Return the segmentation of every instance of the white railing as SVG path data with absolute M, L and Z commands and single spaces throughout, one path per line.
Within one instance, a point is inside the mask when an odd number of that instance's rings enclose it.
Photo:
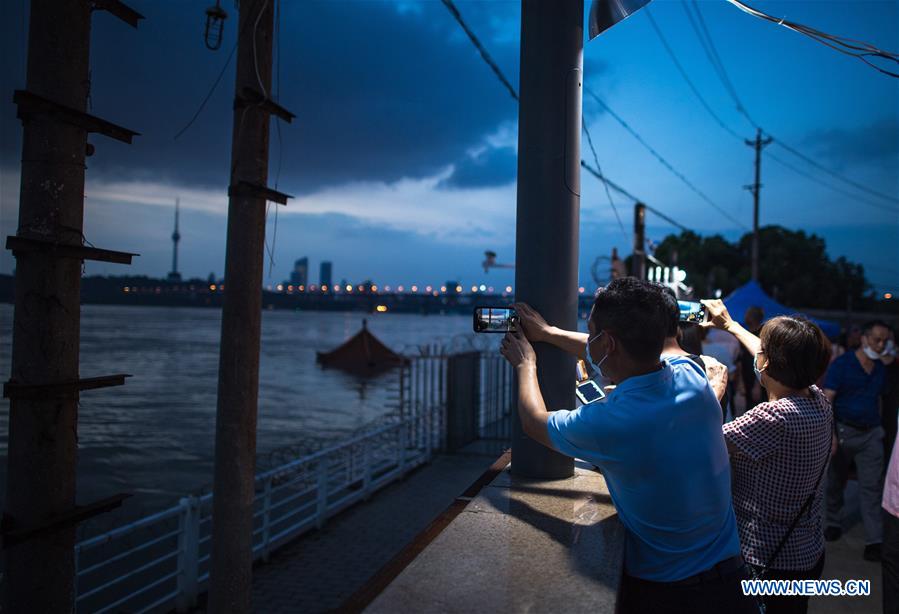
M 281 464 L 256 476 L 255 487 L 253 537 L 253 559 L 267 561 L 272 551 L 311 529 L 320 527 L 330 518 L 431 459 L 433 452 L 446 448 L 448 355 L 435 347 L 428 348 L 399 371 L 396 421 L 341 443 Z M 77 593 L 76 612 L 114 612 L 187 611 L 196 604 L 197 597 L 207 586 L 210 570 L 212 493 L 181 498 L 178 505 L 78 543 L 75 548 Z M 464 410 L 474 412 L 472 437 L 507 441 L 512 379 L 509 365 L 496 353 L 480 352 L 477 377 L 471 383 L 479 389 L 473 400 L 475 406 Z
M 253 543 L 254 559 L 267 560 L 273 550 L 310 529 L 322 526 L 326 520 L 429 460 L 438 442 L 438 428 L 443 407 L 438 405 L 410 417 L 262 473 L 256 477 Z M 76 544 L 77 586 L 76 610 L 80 612 L 144 612 L 174 608 L 184 611 L 194 606 L 209 577 L 212 494 L 182 498 L 176 506 Z

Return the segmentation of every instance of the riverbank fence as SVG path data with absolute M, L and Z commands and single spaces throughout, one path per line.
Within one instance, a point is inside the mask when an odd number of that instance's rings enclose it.
M 253 558 L 264 563 L 275 549 L 311 530 L 322 527 L 328 519 L 431 460 L 431 455 L 484 445 L 487 454 L 510 446 L 510 418 L 513 407 L 512 370 L 498 353 L 487 351 L 472 351 L 450 354 L 433 347 L 425 347 L 409 358 L 408 365 L 397 369 L 393 400 L 395 407 L 383 424 L 343 442 L 294 459 L 257 474 L 253 516 Z M 207 588 L 210 571 L 212 493 L 184 497 L 174 506 L 79 542 L 76 546 L 76 612 L 138 612 L 187 611 L 196 605 L 198 596 Z

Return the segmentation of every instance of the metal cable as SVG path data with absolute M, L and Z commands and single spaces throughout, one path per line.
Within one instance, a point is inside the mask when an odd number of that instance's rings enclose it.
M 504 75 L 494 60 L 480 42 L 473 32 L 464 21 L 459 11 L 452 0 L 442 0 L 443 4 L 450 12 L 465 32 L 484 60 L 509 92 L 513 99 L 518 102 L 519 98 L 515 89 Z
M 689 188 L 707 203 L 714 208 L 722 215 L 736 225 L 745 230 L 749 229 L 712 200 L 681 173 L 677 170 L 622 118 L 589 88 L 584 87 L 585 91 L 593 98 L 621 125 L 636 139 L 664 166 L 684 183 Z
M 608 183 L 604 181 L 603 182 L 604 189 L 611 207 L 614 212 L 615 216 L 626 242 L 630 239 L 625 229 L 620 216 L 611 195 L 610 189 Z M 582 116 L 582 121 L 583 129 L 587 137 L 588 144 L 593 156 L 597 169 L 600 174 L 602 173 L 601 166 L 588 129 L 587 124 Z
M 691 90 L 707 112 L 718 123 L 720 127 L 739 140 L 745 140 L 739 134 L 723 122 L 723 121 L 714 111 L 687 74 L 656 22 L 651 13 L 647 9 L 646 14 L 652 26 L 673 63 Z

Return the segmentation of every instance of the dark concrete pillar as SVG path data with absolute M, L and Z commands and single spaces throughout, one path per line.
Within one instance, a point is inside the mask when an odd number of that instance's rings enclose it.
M 583 0 L 557 2 L 522 0 L 516 256 L 516 299 L 531 304 L 553 325 L 572 330 L 577 326 L 580 177 L 580 144 L 582 97 Z M 575 358 L 553 347 L 537 344 L 538 378 L 548 409 L 574 408 Z M 528 438 L 522 431 L 520 421 L 513 420 L 512 472 L 519 475 L 543 478 L 561 478 L 573 475 L 573 460 L 557 453 Z

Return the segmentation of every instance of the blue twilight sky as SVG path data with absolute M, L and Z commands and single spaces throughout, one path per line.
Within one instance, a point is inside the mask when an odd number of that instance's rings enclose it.
M 514 261 L 517 107 L 440 2 L 281 1 L 278 100 L 299 117 L 272 135 L 270 184 L 297 197 L 286 207 L 271 206 L 267 235 L 274 263 L 266 262 L 266 284 L 285 280 L 296 257 L 309 256 L 312 282 L 317 282 L 319 261 L 333 260 L 335 281 L 372 279 L 381 284 L 439 284 L 448 279 L 500 287 L 513 283 L 511 270 L 482 271 L 483 250 L 494 249 L 502 262 Z M 236 10 L 230 0 L 222 50 L 209 52 L 203 44 L 204 10 L 211 1 L 129 0 L 146 18 L 136 31 L 103 12 L 93 17 L 91 112 L 142 133 L 131 147 L 95 135 L 96 154 L 88 160 L 84 235 L 97 246 L 141 253 L 132 267 L 88 262 L 87 274 L 165 274 L 170 268 L 174 198 L 182 199 L 180 269 L 187 277 L 223 273 L 234 68 L 231 64 L 202 114 L 179 141 L 172 138 L 193 114 L 222 67 L 235 40 Z M 754 19 L 721 0 L 701 0 L 698 5 L 740 99 L 754 120 L 777 138 L 853 180 L 899 199 L 899 81 L 774 24 Z M 749 228 L 753 198 L 743 187 L 753 179 L 753 150 L 726 132 L 703 110 L 666 53 L 643 10 L 585 46 L 585 83 L 704 193 Z M 899 204 L 861 193 L 773 145 L 766 150 L 801 171 L 840 187 L 845 193 L 827 189 L 764 156 L 761 224 L 778 224 L 823 235 L 832 254 L 862 263 L 879 291 L 899 290 Z M 738 238 L 743 231 L 708 205 L 666 169 L 592 99 L 585 96 L 584 111 L 605 174 L 651 205 L 699 232 Z M 24 86 L 25 2 L 4 2 L 0 10 L 2 81 L 0 104 L 0 233 L 15 233 L 21 133 L 10 91 Z M 759 9 L 839 35 L 863 39 L 891 51 L 899 50 L 899 1 L 753 1 Z M 655 0 L 648 8 L 702 95 L 728 125 L 745 137 L 754 136 L 707 59 L 680 1 Z M 516 87 L 518 82 L 520 3 L 510 1 L 458 2 L 460 11 Z M 616 246 L 623 255 L 630 251 L 600 183 L 585 173 L 582 179 L 580 268 L 582 285 L 591 287 L 590 264 Z M 675 229 L 650 215 L 648 236 L 657 241 Z M 633 202 L 612 193 L 628 233 Z M 14 261 L 5 250 L 0 258 L 0 271 L 11 272 Z M 593 163 L 584 139 L 582 156 Z

